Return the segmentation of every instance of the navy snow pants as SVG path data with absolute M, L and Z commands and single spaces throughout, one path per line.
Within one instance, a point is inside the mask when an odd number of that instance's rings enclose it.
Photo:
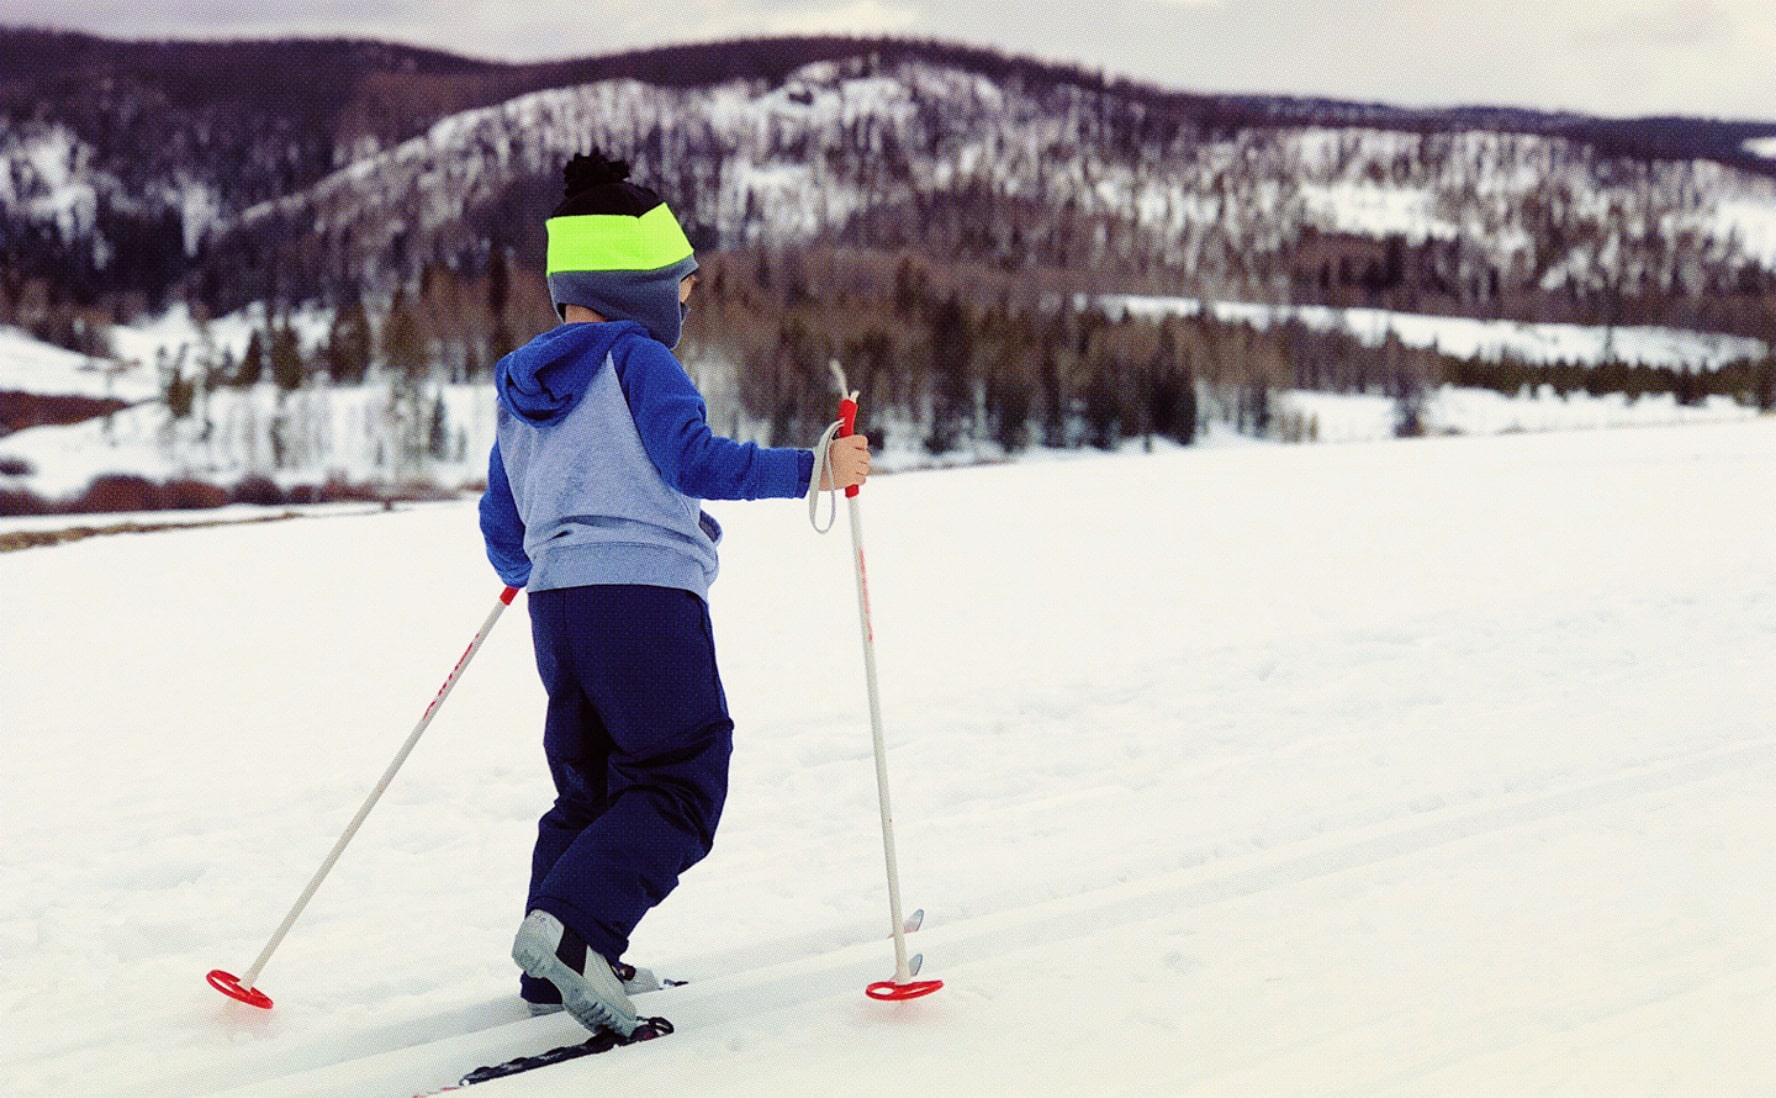
M 598 585 L 533 592 L 528 598 L 538 668 L 549 698 L 543 742 L 558 798 L 540 821 L 526 911 L 545 909 L 582 937 L 593 951 L 613 960 L 621 958 L 638 921 L 674 889 L 681 873 L 708 854 L 725 800 L 733 731 L 717 670 L 710 619 L 704 600 L 690 591 L 638 585 Z M 536 1002 L 559 998 L 546 982 L 524 977 L 525 996 Z

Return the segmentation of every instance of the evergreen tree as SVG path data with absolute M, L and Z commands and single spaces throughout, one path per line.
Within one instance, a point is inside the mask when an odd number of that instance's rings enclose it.
M 987 412 L 994 439 L 1009 454 L 1023 449 L 1027 442 L 1027 430 L 1034 402 L 1034 387 L 1021 375 L 1009 372 L 994 374 L 988 382 L 986 396 Z
M 1066 430 L 1068 407 L 1068 396 L 1062 372 L 1060 356 L 1066 337 L 1066 326 L 1063 317 L 1057 314 L 1044 329 L 1041 342 L 1038 379 L 1043 401 L 1042 437 L 1043 445 L 1052 448 L 1059 448 L 1067 445 Z
M 1772 299 L 1764 317 L 1762 333 L 1766 352 L 1764 358 L 1755 369 L 1755 402 L 1760 411 L 1769 412 L 1776 408 L 1776 299 Z
M 434 396 L 431 406 L 426 435 L 426 451 L 431 458 L 443 460 L 449 453 L 450 435 L 447 410 L 443 392 L 441 388 Z
M 517 348 L 519 343 L 507 321 L 502 316 L 494 320 L 487 342 L 486 364 L 491 365 Z M 478 360 L 473 366 L 478 370 L 480 365 Z
M 495 363 L 519 345 L 507 320 L 507 309 L 511 290 L 508 257 L 503 249 L 495 249 L 489 262 L 487 301 L 491 324 L 486 347 L 487 363 Z M 471 373 L 479 373 L 481 364 L 477 356 L 469 365 Z
M 859 391 L 864 402 L 873 405 L 884 403 L 890 399 L 891 375 L 895 365 L 895 339 L 884 327 L 872 323 L 857 336 L 844 342 L 845 364 L 851 382 Z
M 488 306 L 491 316 L 497 320 L 503 317 L 509 299 L 510 283 L 510 274 L 505 251 L 496 249 L 490 257 L 488 276 Z
M 249 340 L 235 376 L 236 384 L 245 387 L 250 387 L 257 384 L 261 377 L 266 364 L 267 350 L 267 341 L 260 329 L 255 329 L 250 333 Z
M 174 420 L 187 418 L 191 413 L 193 408 L 196 386 L 193 380 L 186 377 L 181 369 L 174 367 L 167 376 L 164 391 L 165 401 Z
M 897 315 L 904 317 L 911 317 L 924 306 L 928 293 L 928 277 L 923 269 L 909 257 L 904 257 L 897 267 L 894 284 L 894 308 Z
M 372 354 L 372 340 L 370 326 L 361 300 L 354 295 L 348 304 L 338 310 L 329 331 L 325 354 L 325 361 L 333 381 L 342 384 L 354 384 L 360 382 L 366 374 Z
M 954 449 L 967 427 L 973 403 L 972 366 L 974 340 L 969 316 L 953 293 L 934 314 L 930 331 L 932 420 L 924 448 L 935 455 Z
M 817 419 L 825 415 L 829 403 L 823 399 L 831 389 L 825 364 L 830 356 L 801 316 L 793 314 L 779 324 L 776 345 L 769 359 L 769 403 L 767 408 L 773 440 L 801 437 L 808 433 Z M 811 415 L 804 405 L 807 400 L 820 400 L 819 410 Z
M 1027 317 L 1020 316 L 1014 320 L 1000 315 L 995 325 L 984 396 L 985 412 L 993 438 L 1008 453 L 1019 451 L 1026 445 L 1028 427 L 1034 404 L 1034 387 L 1028 371 L 1033 339 Z
M 1196 428 L 1197 408 L 1194 380 L 1183 363 L 1171 326 L 1167 325 L 1161 331 L 1158 347 L 1151 364 L 1146 397 L 1146 421 L 1150 432 L 1186 445 L 1193 442 Z
M 385 318 L 380 340 L 382 359 L 388 367 L 400 374 L 417 377 L 425 372 L 424 352 L 418 323 L 408 303 L 404 292 L 398 291 Z
M 1087 360 L 1088 379 L 1083 396 L 1085 405 L 1084 412 L 1091 445 L 1102 450 L 1114 450 L 1119 440 L 1120 426 L 1124 415 L 1123 396 L 1120 383 L 1122 364 L 1108 354 L 1094 352 Z
M 292 391 L 301 387 L 305 372 L 299 337 L 294 329 L 284 320 L 279 320 L 272 330 L 269 353 L 269 361 L 272 379 L 281 390 Z

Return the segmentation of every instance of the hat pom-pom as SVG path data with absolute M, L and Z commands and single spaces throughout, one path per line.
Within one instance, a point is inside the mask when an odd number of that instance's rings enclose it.
M 620 182 L 628 178 L 631 172 L 630 165 L 624 160 L 609 158 L 595 145 L 589 153 L 573 155 L 563 168 L 566 198 L 596 186 Z

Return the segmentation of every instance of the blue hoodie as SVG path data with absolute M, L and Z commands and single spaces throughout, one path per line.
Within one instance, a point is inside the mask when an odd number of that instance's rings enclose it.
M 560 324 L 500 360 L 495 369 L 498 426 L 479 516 L 489 559 L 504 583 L 538 590 L 598 584 L 636 584 L 686 589 L 704 598 L 717 573 L 720 527 L 700 507 L 702 499 L 795 498 L 806 494 L 814 465 L 813 451 L 743 444 L 715 435 L 707 424 L 705 404 L 690 378 L 668 349 L 634 321 Z

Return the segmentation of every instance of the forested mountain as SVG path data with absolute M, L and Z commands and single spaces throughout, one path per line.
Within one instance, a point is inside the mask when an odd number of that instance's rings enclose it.
M 675 47 L 567 62 L 511 66 L 400 46 L 356 41 L 120 42 L 61 32 L 0 30 L 0 232 L 4 232 L 3 318 L 21 323 L 90 308 L 117 319 L 180 297 L 223 312 L 250 301 L 384 301 L 435 271 L 481 281 L 499 257 L 533 268 L 562 157 L 594 140 L 616 147 L 682 211 L 700 247 L 820 245 L 914 253 L 937 265 L 977 263 L 1027 275 L 1029 285 L 1129 289 L 1607 323 L 1641 320 L 1760 335 L 1764 299 L 1776 284 L 1776 160 L 1766 155 L 1776 125 L 1675 119 L 1617 121 L 1493 108 L 1425 111 L 1308 99 L 1184 94 L 952 44 L 800 37 Z

